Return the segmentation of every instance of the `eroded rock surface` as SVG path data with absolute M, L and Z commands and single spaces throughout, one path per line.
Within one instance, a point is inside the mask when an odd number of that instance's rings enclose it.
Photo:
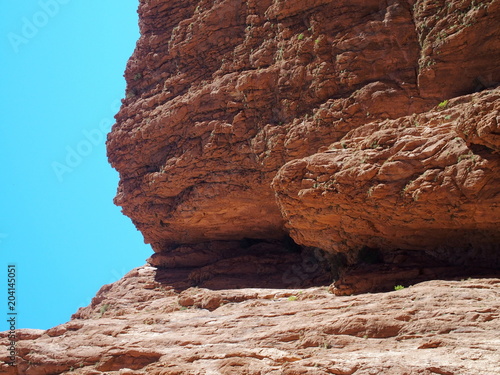
M 498 134 L 489 130 L 489 140 L 472 132 L 454 144 L 456 116 L 464 116 L 462 122 L 471 124 L 480 117 L 476 110 L 489 115 L 487 128 L 498 123 L 495 104 L 483 97 L 480 102 L 495 109 L 480 109 L 472 102 L 450 112 L 436 113 L 435 106 L 444 100 L 495 86 L 500 80 L 500 53 L 500 0 L 410 1 L 347 0 L 283 1 L 276 0 L 164 1 L 141 1 L 139 10 L 141 37 L 126 69 L 127 95 L 107 144 L 110 163 L 120 172 L 120 185 L 116 200 L 157 252 L 168 251 L 175 245 L 221 240 L 241 240 L 245 238 L 278 239 L 291 229 L 295 240 L 302 244 L 318 242 L 327 250 L 343 251 L 353 243 L 388 244 L 405 248 L 414 244 L 433 228 L 450 239 L 456 231 L 467 231 L 474 247 L 481 247 L 487 230 L 495 237 L 499 231 L 487 226 L 498 218 L 498 206 L 492 206 L 485 223 L 476 223 L 488 203 L 497 202 L 491 195 L 498 194 L 495 160 L 467 147 L 464 142 L 498 144 Z M 467 205 L 487 195 L 487 203 L 480 201 L 472 219 L 463 218 L 472 208 L 446 210 L 460 201 L 452 190 L 449 200 L 445 191 L 436 192 L 420 189 L 420 179 L 407 187 L 405 198 L 419 194 L 420 202 L 433 200 L 447 203 L 432 217 L 419 202 L 401 220 L 412 220 L 417 233 L 405 231 L 398 242 L 393 229 L 362 228 L 351 233 L 334 232 L 331 241 L 310 239 L 312 232 L 319 233 L 324 226 L 350 217 L 324 219 L 322 209 L 317 217 L 310 209 L 303 233 L 288 208 L 280 211 L 270 184 L 285 163 L 311 156 L 337 142 L 349 143 L 354 134 L 361 138 L 370 129 L 379 132 L 380 120 L 387 120 L 384 137 L 415 151 L 414 163 L 421 166 L 409 169 L 418 177 L 428 167 L 426 178 L 433 178 L 438 169 L 452 161 L 422 164 L 423 151 L 429 154 L 445 148 L 451 150 L 450 159 L 466 155 L 476 160 L 474 183 L 467 177 Z M 414 144 L 404 145 L 405 138 L 397 134 L 404 126 L 409 137 L 427 138 L 425 150 Z M 399 186 L 393 190 L 372 191 L 392 201 L 401 198 Z M 356 226 L 377 227 L 377 222 L 354 220 L 350 225 L 342 225 L 342 231 Z M 278 187 L 280 195 L 292 196 L 297 189 L 284 183 Z M 361 239 L 338 246 L 332 244 L 341 238 L 359 234 Z M 388 177 L 407 164 L 394 162 L 386 165 Z M 454 117 L 441 126 L 431 119 L 433 115 Z M 349 161 L 356 159 L 358 152 L 349 146 L 344 152 Z M 419 128 L 410 133 L 410 120 L 419 121 Z M 489 183 L 488 193 L 480 192 L 480 183 Z M 459 168 L 467 168 L 472 160 L 462 160 Z M 382 141 L 371 136 L 371 147 Z M 448 223 L 452 214 L 458 217 L 452 225 Z M 362 176 L 366 181 L 372 177 L 368 172 Z M 327 153 L 311 158 L 326 158 Z
M 202 288 L 179 289 L 170 285 L 175 277 L 164 273 L 159 283 L 158 271 L 149 265 L 132 271 L 121 280 L 101 289 L 88 307 L 80 309 L 68 323 L 46 330 L 18 330 L 18 369 L 0 363 L 0 373 L 8 375 L 20 374 L 29 375 L 65 374 L 80 375 L 125 375 L 288 374 L 355 374 L 433 375 L 440 374 L 468 375 L 472 374 L 499 375 L 500 350 L 499 333 L 500 279 L 473 279 L 458 281 L 430 281 L 388 293 L 338 297 L 332 294 L 324 287 L 301 289 L 251 288 L 218 290 Z M 0 333 L 0 346 L 5 347 L 7 333 Z M 0 360 L 7 360 L 3 351 Z
M 352 131 L 325 151 L 287 163 L 278 173 L 273 184 L 291 236 L 299 243 L 332 251 L 347 252 L 366 246 L 383 250 L 410 249 L 426 251 L 455 264 L 465 264 L 472 262 L 500 265 L 500 193 L 500 149 L 497 144 L 500 140 L 500 89 L 454 99 L 425 113 L 367 124 Z
M 141 38 L 126 68 L 127 94 L 107 143 L 109 161 L 121 174 L 116 200 L 155 250 L 147 265 L 132 271 L 115 284 L 103 286 L 89 306 L 79 310 L 68 323 L 46 330 L 18 330 L 17 367 L 6 366 L 6 352 L 0 352 L 0 373 L 8 375 L 175 375 L 412 374 L 497 375 L 500 361 L 499 323 L 500 280 L 479 265 L 498 267 L 500 250 L 500 129 L 500 27 L 500 0 L 336 0 L 139 0 Z M 0 345 L 7 348 L 7 333 L 0 333 Z M 480 275 L 484 278 L 461 280 L 463 274 Z M 393 290 L 398 284 L 405 289 L 384 293 L 365 293 Z

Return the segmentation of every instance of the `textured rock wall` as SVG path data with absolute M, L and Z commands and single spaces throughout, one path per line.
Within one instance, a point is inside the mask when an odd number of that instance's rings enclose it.
M 500 279 L 492 279 L 453 281 L 432 281 L 389 293 L 338 297 L 330 294 L 326 288 L 292 289 L 241 289 L 211 290 L 203 288 L 175 289 L 170 271 L 160 283 L 155 268 L 147 266 L 133 270 L 120 281 L 102 288 L 88 307 L 80 309 L 69 322 L 47 330 L 18 330 L 18 368 L 6 366 L 7 355 L 5 351 L 0 352 L 0 373 L 7 375 L 207 375 L 316 375 L 339 374 L 363 375 L 376 374 L 401 375 L 470 374 L 497 375 L 500 358 L 499 328 L 500 294 Z M 8 332 L 0 333 L 0 345 L 6 348 Z
M 383 250 L 416 249 L 431 252 L 454 263 L 499 261 L 500 232 L 498 226 L 500 219 L 500 158 L 498 154 L 500 101 L 500 90 L 488 91 L 455 99 L 433 111 L 364 125 L 350 132 L 326 151 L 301 159 L 291 161 L 281 168 L 273 183 L 291 235 L 299 243 L 334 251 L 345 252 L 365 246 Z
M 498 266 L 500 250 L 500 88 L 500 0 L 388 0 L 141 0 L 139 9 L 141 37 L 126 69 L 127 94 L 107 143 L 109 160 L 121 175 L 116 201 L 156 250 L 146 266 L 133 270 L 114 285 L 105 285 L 88 306 L 79 310 L 68 323 L 46 330 L 17 330 L 17 366 L 8 366 L 7 351 L 0 352 L 0 373 L 8 375 L 106 375 L 311 374 L 421 374 L 498 375 L 500 282 L 497 278 L 460 280 L 465 273 L 491 276 L 492 271 L 470 266 L 472 262 Z M 384 294 L 350 295 L 392 289 L 400 284 L 407 288 Z M 0 333 L 0 345 L 7 348 L 8 332 Z M 449 277 L 456 281 L 437 280 L 411 286 L 419 281 Z M 344 259 L 358 265 L 339 269 Z
M 500 81 L 500 0 L 364 1 L 342 0 L 286 1 L 221 0 L 217 1 L 142 1 L 139 8 L 141 37 L 126 69 L 127 94 L 107 143 L 110 163 L 121 173 L 116 203 L 122 207 L 157 253 L 182 244 L 250 238 L 277 239 L 289 232 L 300 245 L 313 245 L 329 251 L 351 251 L 366 246 L 439 250 L 443 243 L 456 247 L 457 252 L 471 247 L 478 251 L 498 250 L 499 185 L 498 169 L 498 93 L 488 90 Z M 483 95 L 459 96 L 486 89 Z M 450 103 L 435 107 L 447 99 Z

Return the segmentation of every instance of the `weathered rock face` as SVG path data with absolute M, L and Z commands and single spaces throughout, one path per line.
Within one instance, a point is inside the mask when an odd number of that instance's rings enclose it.
M 498 146 L 497 119 L 496 95 L 471 97 L 439 113 L 433 108 L 441 101 L 490 87 L 500 81 L 500 27 L 500 1 L 379 1 L 327 0 L 303 1 L 254 0 L 178 1 L 142 1 L 139 8 L 141 37 L 126 69 L 127 95 L 108 140 L 109 160 L 122 177 L 116 200 L 157 252 L 169 250 L 176 245 L 218 240 L 265 239 L 281 238 L 288 230 L 299 244 L 313 244 L 327 250 L 344 251 L 351 246 L 425 247 L 448 241 L 456 233 L 467 232 L 468 243 L 477 248 L 495 242 L 499 231 L 491 224 L 498 223 L 498 159 L 490 152 Z M 356 204 L 350 217 L 346 208 L 328 210 L 330 198 L 320 198 L 309 207 L 303 202 L 295 209 L 284 202 L 302 201 L 297 184 L 281 180 L 295 165 L 320 164 L 335 157 L 350 163 L 369 154 L 361 182 L 357 171 L 350 176 L 342 166 L 343 177 L 349 179 Z M 385 196 L 384 208 L 393 209 L 398 201 L 410 206 L 410 211 L 384 228 L 379 220 L 389 216 L 374 207 Z M 482 113 L 489 116 L 480 133 L 463 133 L 460 122 L 471 128 Z M 315 154 L 336 142 L 349 145 L 343 152 Z M 410 221 L 399 236 L 393 229 L 402 221 Z M 373 129 L 372 143 L 353 140 L 367 135 Z M 373 185 L 372 196 L 365 204 L 360 199 Z M 440 202 L 435 215 L 425 203 Z M 322 175 L 319 185 L 334 181 L 330 175 Z M 391 160 L 381 170 L 370 163 Z M 280 206 L 270 185 L 274 178 Z M 407 158 L 414 159 L 412 163 L 399 160 L 405 150 Z M 434 160 L 439 150 L 450 155 Z M 347 192 L 334 199 L 347 201 Z M 419 242 L 433 231 L 430 241 Z M 459 177 L 458 188 L 450 180 Z M 440 121 L 432 120 L 433 115 L 444 117 Z M 473 148 L 479 142 L 487 148 Z M 363 151 L 354 149 L 363 142 Z M 358 219 L 357 213 L 369 211 Z M 387 180 L 376 180 L 383 174 Z M 320 205 L 316 215 L 313 206 Z
M 327 151 L 289 162 L 280 170 L 273 183 L 291 235 L 299 243 L 334 251 L 345 252 L 366 246 L 383 250 L 410 249 L 438 252 L 440 257 L 454 263 L 479 262 L 500 264 L 500 193 L 500 159 L 498 143 L 500 139 L 500 90 L 492 90 L 452 100 L 433 111 L 365 125 L 350 132 L 339 142 L 333 144 Z
M 499 325 L 500 281 L 495 273 L 476 264 L 500 265 L 500 64 L 500 0 L 335 0 L 139 0 L 141 38 L 126 70 L 127 94 L 107 143 L 109 160 L 121 175 L 116 201 L 156 250 L 146 266 L 133 270 L 120 281 L 102 288 L 89 306 L 79 310 L 68 323 L 46 330 L 18 330 L 16 367 L 9 366 L 6 351 L 0 351 L 0 373 L 8 375 L 176 375 L 415 374 L 497 375 L 500 361 Z M 407 288 L 383 294 L 358 294 L 391 290 L 400 284 Z M 8 333 L 0 333 L 0 346 L 7 347 Z M 459 281 L 466 274 L 484 277 Z
M 69 322 L 47 330 L 18 330 L 18 368 L 7 366 L 0 362 L 0 373 L 7 375 L 45 375 L 49 374 L 94 375 L 162 375 L 251 374 L 255 375 L 282 374 L 309 374 L 313 375 L 340 374 L 366 375 L 370 374 L 417 375 L 447 374 L 464 375 L 476 374 L 497 375 L 500 358 L 499 327 L 500 279 L 473 279 L 462 281 L 431 281 L 389 293 L 339 297 L 329 293 L 327 288 L 291 289 L 230 289 L 180 288 L 176 276 L 145 266 L 132 271 L 121 280 L 101 289 L 88 307 L 80 309 Z M 0 345 L 5 348 L 7 333 L 0 333 Z M 6 353 L 1 351 L 0 361 L 6 360 Z

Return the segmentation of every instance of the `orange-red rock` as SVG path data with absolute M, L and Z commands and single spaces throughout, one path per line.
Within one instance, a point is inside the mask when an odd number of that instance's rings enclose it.
M 496 89 L 454 99 L 425 113 L 371 123 L 353 130 L 326 151 L 285 164 L 275 178 L 273 185 L 290 233 L 297 243 L 337 252 L 353 253 L 366 246 L 387 251 L 401 249 L 421 250 L 442 260 L 457 264 L 481 263 L 489 265 L 500 265 L 500 166 L 498 122 L 500 110 L 500 90 Z
M 154 268 L 147 266 L 133 270 L 120 281 L 102 288 L 89 306 L 78 311 L 69 322 L 46 331 L 19 330 L 17 369 L 3 364 L 6 352 L 0 352 L 0 374 L 44 375 L 54 374 L 83 375 L 181 375 L 222 374 L 226 375 L 309 374 L 313 375 L 342 374 L 367 375 L 371 374 L 414 375 L 454 374 L 459 375 L 497 375 L 500 358 L 499 329 L 500 279 L 473 279 L 461 281 L 430 281 L 390 293 L 337 297 L 324 288 L 292 289 L 237 289 L 211 290 L 204 288 L 191 288 L 176 292 L 167 282 L 157 282 L 158 275 Z M 0 333 L 0 346 L 5 347 L 7 333 Z
M 133 270 L 120 281 L 103 287 L 88 306 L 79 310 L 68 323 L 46 330 L 17 330 L 17 367 L 7 366 L 7 351 L 0 352 L 0 373 L 8 375 L 179 375 L 408 374 L 497 375 L 500 358 L 499 329 L 500 283 L 494 270 L 475 265 L 499 266 L 500 223 L 500 88 L 500 0 L 336 0 L 139 0 L 140 38 L 126 69 L 127 93 L 107 141 L 109 161 L 121 174 L 116 200 L 155 250 L 147 266 Z M 8 332 L 0 333 L 0 347 L 7 347 Z M 464 274 L 484 277 L 459 281 Z
M 500 56 L 499 1 L 388 1 L 260 1 L 222 0 L 218 1 L 142 1 L 139 8 L 141 37 L 126 69 L 127 95 L 107 143 L 110 163 L 120 172 L 121 180 L 116 200 L 156 251 L 168 250 L 173 245 L 218 240 L 237 240 L 245 238 L 279 239 L 284 235 L 286 222 L 277 205 L 270 184 L 277 172 L 286 162 L 311 155 L 339 140 L 348 132 L 375 120 L 393 119 L 427 111 L 443 100 L 492 86 L 500 82 Z M 392 164 L 392 173 L 397 173 L 398 164 Z

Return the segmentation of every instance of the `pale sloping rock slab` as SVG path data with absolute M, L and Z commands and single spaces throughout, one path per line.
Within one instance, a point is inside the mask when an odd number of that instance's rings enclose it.
M 460 281 L 429 281 L 394 292 L 340 297 L 333 295 L 325 287 L 291 290 L 269 289 L 229 289 L 216 291 L 202 288 L 190 288 L 179 294 L 166 284 L 157 283 L 155 267 L 145 266 L 132 271 L 121 280 L 103 288 L 89 306 L 78 311 L 70 322 L 44 332 L 19 330 L 17 368 L 9 367 L 0 362 L 0 374 L 47 375 L 65 374 L 80 375 L 115 375 L 290 374 L 411 374 L 497 375 L 500 358 L 500 279 L 472 279 Z M 5 347 L 7 332 L 0 334 L 0 346 Z M 212 301 L 210 305 L 202 309 L 204 301 Z M 6 361 L 6 355 L 2 352 L 0 361 Z

